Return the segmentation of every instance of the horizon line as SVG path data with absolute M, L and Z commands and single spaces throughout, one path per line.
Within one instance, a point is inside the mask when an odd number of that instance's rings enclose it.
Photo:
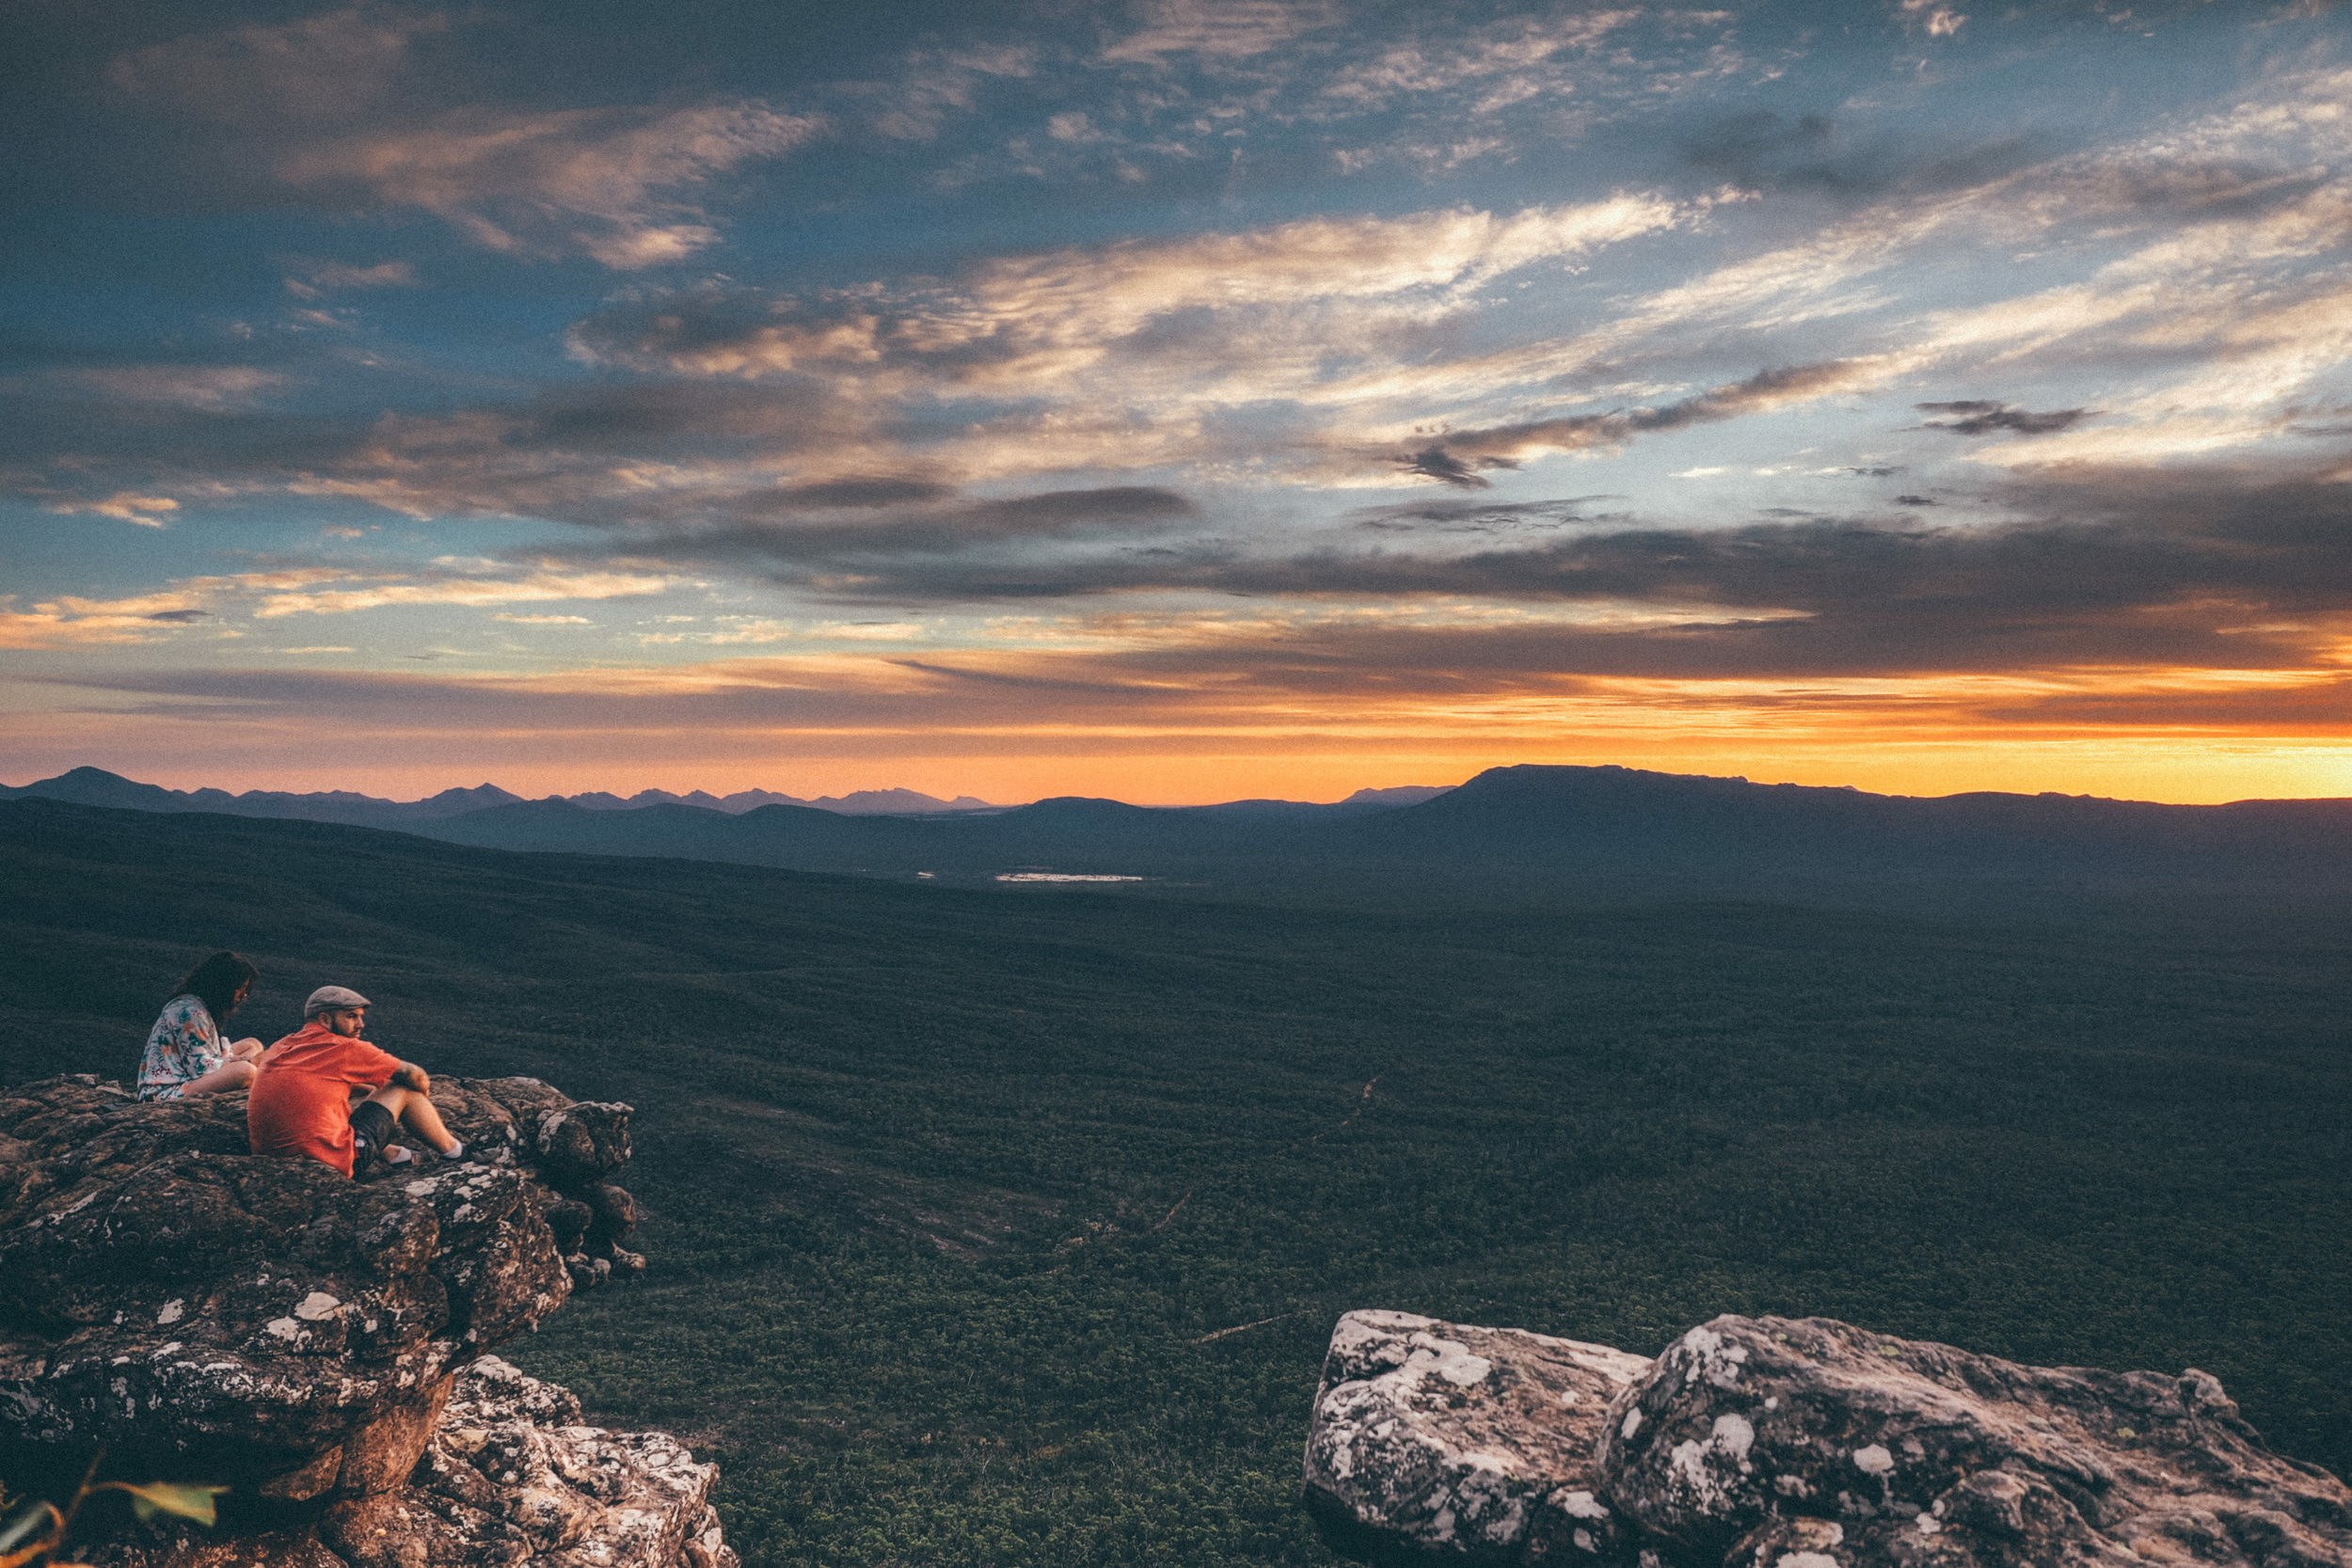
M 963 791 L 948 798 L 903 785 L 870 786 L 827 795 L 801 796 L 759 785 L 721 793 L 698 786 L 682 792 L 651 785 L 627 794 L 605 787 L 532 796 L 514 791 L 486 779 L 476 784 L 453 784 L 405 800 L 348 786 L 310 790 L 255 787 L 232 791 L 216 785 L 179 786 L 151 783 L 87 762 L 18 784 L 0 780 L 0 787 L 19 793 L 87 769 L 135 785 L 187 796 L 211 788 L 234 799 L 262 794 L 300 798 L 342 793 L 395 805 L 416 805 L 452 792 L 499 791 L 519 804 L 571 800 L 597 794 L 628 802 L 647 793 L 670 796 L 672 800 L 649 802 L 692 804 L 687 798 L 697 793 L 721 801 L 748 794 L 783 797 L 772 802 L 817 806 L 824 800 L 845 801 L 862 795 L 913 794 L 954 811 L 955 800 L 977 800 L 980 805 L 961 810 L 1008 811 L 1057 800 L 1103 800 L 1147 810 L 1186 810 L 1258 802 L 1326 806 L 1344 804 L 1362 795 L 1423 789 L 1445 794 L 1490 773 L 1534 768 L 1579 771 L 1613 771 L 1743 784 L 1753 787 L 1814 789 L 1921 800 L 1984 795 L 2201 808 L 2275 801 L 2352 800 L 2352 795 L 2250 796 L 2219 801 L 2173 801 L 2057 790 L 1957 790 L 1935 796 L 1867 789 L 1856 784 L 1818 784 L 1788 780 L 1758 780 L 1744 774 L 1694 773 L 1613 763 L 1503 763 L 1482 768 L 1455 784 L 1363 785 L 1336 800 L 1300 800 L 1274 795 L 1247 795 L 1208 801 L 1126 800 L 1113 796 L 1073 793 L 1044 794 L 1026 800 L 994 801 Z M 880 814 L 862 815 L 942 815 L 946 813 Z

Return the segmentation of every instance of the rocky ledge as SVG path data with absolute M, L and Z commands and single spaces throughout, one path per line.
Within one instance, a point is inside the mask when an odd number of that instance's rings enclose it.
M 0 1475 L 74 1474 L 102 1447 L 110 1474 L 227 1485 L 220 1530 L 179 1532 L 120 1521 L 108 1540 L 76 1536 L 82 1557 L 123 1568 L 203 1568 L 234 1562 L 299 1568 L 718 1568 L 733 1562 L 707 1501 L 716 1472 L 662 1433 L 614 1433 L 582 1424 L 577 1401 L 486 1354 L 559 1309 L 571 1292 L 644 1266 L 625 1246 L 636 1210 L 611 1177 L 629 1157 L 627 1104 L 576 1102 L 534 1079 L 435 1080 L 435 1101 L 468 1156 L 372 1170 L 357 1182 L 309 1161 L 257 1158 L 246 1149 L 244 1095 L 143 1103 L 115 1085 L 75 1076 L 0 1091 Z
M 1347 1556 L 1376 1564 L 1605 1564 L 1645 1568 L 2050 1568 L 2054 1565 L 2229 1564 L 2235 1568 L 2352 1568 L 2352 1490 L 2328 1472 L 2270 1451 L 2210 1374 L 2035 1368 L 1820 1319 L 1722 1317 L 1686 1333 L 1653 1362 L 1609 1348 L 1519 1331 L 1458 1325 L 1399 1312 L 1358 1311 L 1339 1321 L 1327 1361 L 1306 1451 L 1306 1501 L 1328 1543 Z

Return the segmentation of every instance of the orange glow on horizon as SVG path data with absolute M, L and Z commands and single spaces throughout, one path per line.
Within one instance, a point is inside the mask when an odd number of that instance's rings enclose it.
M 171 788 L 351 790 L 405 800 L 488 782 L 525 796 L 765 788 L 806 799 L 892 786 L 1011 804 L 1057 795 L 1104 796 L 1142 804 L 1195 804 L 1254 797 L 1334 800 L 1365 787 L 1454 784 L 1505 764 L 1606 765 L 1931 797 L 1975 790 L 2078 794 L 2183 803 L 2352 794 L 2340 671 L 2130 669 L 1833 679 L 1667 679 L 1416 670 L 1379 679 L 1348 668 L 1134 667 L 1124 655 L 1011 655 L 966 650 L 917 666 L 884 657 L 733 659 L 684 667 L 626 667 L 553 675 L 484 675 L 354 688 L 350 710 L 324 719 L 307 702 L 110 713 L 80 705 L 14 714 L 8 780 L 24 784 L 83 763 Z
M 327 767 L 299 756 L 151 764 L 100 746 L 44 769 L 12 768 L 8 783 L 24 784 L 85 763 L 163 787 L 316 791 L 345 789 L 404 800 L 489 782 L 527 798 L 604 791 L 626 797 L 645 788 L 718 794 L 760 787 L 806 799 L 901 786 L 944 799 L 968 795 L 1004 805 L 1065 795 L 1105 797 L 1146 805 L 1190 805 L 1249 798 L 1337 800 L 1362 787 L 1457 784 L 1487 768 L 1521 764 L 1619 767 L 1936 797 L 1970 791 L 2049 792 L 2189 804 L 2251 798 L 2352 797 L 2352 748 L 2334 742 L 2241 740 L 2189 749 L 2160 737 L 1849 740 L 1836 745 L 1770 742 L 1736 749 L 1710 736 L 1684 744 L 1629 744 L 1607 737 L 1472 747 L 1448 736 L 1422 746 L 1391 737 L 1294 753 L 1198 737 L 1079 748 L 1046 755 L 924 754 L 917 737 L 902 737 L 886 756 L 709 744 L 753 737 L 693 737 L 707 743 L 635 748 L 600 736 L 602 747 L 549 746 L 540 737 L 507 746 L 478 739 L 412 750 L 408 761 L 377 755 L 358 766 Z

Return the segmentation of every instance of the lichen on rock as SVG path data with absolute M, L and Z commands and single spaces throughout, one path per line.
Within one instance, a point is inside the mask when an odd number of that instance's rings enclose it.
M 1624 1410 L 1644 1419 L 1604 1431 L 1599 1459 L 1613 1496 L 1641 1529 L 1695 1560 L 1779 1568 L 1788 1517 L 1834 1520 L 1843 1538 L 1818 1550 L 1836 1564 L 1922 1561 L 1958 1565 L 2158 1560 L 2188 1563 L 2352 1565 L 2352 1492 L 2332 1475 L 2269 1451 L 2210 1374 L 2041 1368 L 1871 1332 L 1832 1320 L 1724 1317 L 1692 1330 L 1662 1353 L 1652 1374 L 1629 1393 Z M 1729 1446 L 1722 1434 L 1734 1422 L 1744 1435 Z
M 536 1079 L 436 1080 L 435 1100 L 467 1155 L 365 1171 L 358 1181 L 311 1161 L 253 1157 L 246 1147 L 243 1094 L 150 1103 L 86 1076 L 0 1090 L 0 1451 L 23 1462 L 106 1449 L 112 1468 L 231 1486 L 231 1510 L 255 1522 L 240 1557 L 218 1557 L 226 1543 L 138 1528 L 91 1558 L 157 1568 L 230 1561 L 447 1565 L 496 1562 L 705 1568 L 725 1557 L 706 1497 L 715 1473 L 661 1433 L 618 1434 L 580 1425 L 576 1402 L 551 1426 L 516 1402 L 524 1384 L 541 1406 L 570 1400 L 485 1354 L 558 1310 L 571 1291 L 644 1266 L 620 1245 L 635 1223 L 635 1203 L 608 1179 L 629 1158 L 628 1105 L 575 1102 Z M 486 1478 L 452 1502 L 453 1421 L 481 1427 L 490 1407 L 541 1464 L 524 1503 Z M 387 1534 L 383 1520 L 442 1517 L 437 1555 L 416 1556 L 414 1529 Z M 467 1535 L 444 1515 L 469 1507 L 499 1528 Z
M 325 1537 L 353 1568 L 465 1568 L 489 1563 L 552 1568 L 612 1568 L 638 1564 L 733 1568 L 736 1556 L 724 1544 L 707 1499 L 718 1467 L 694 1462 L 690 1450 L 664 1433 L 615 1433 L 587 1425 L 568 1390 L 532 1379 L 495 1357 L 485 1357 L 461 1375 L 443 1417 L 406 1489 L 330 1508 L 322 1525 Z
M 1371 1555 L 1390 1544 L 1442 1561 L 1513 1562 L 1546 1555 L 1599 1557 L 1613 1548 L 1618 1531 L 1609 1508 L 1597 1501 L 1590 1457 L 1608 1404 L 1648 1366 L 1646 1359 L 1604 1347 L 1516 1330 L 1469 1327 L 1399 1312 L 1358 1311 L 1343 1316 L 1332 1336 L 1307 1449 L 1305 1497 L 1334 1544 Z
M 1721 1317 L 1689 1331 L 1621 1385 L 1597 1420 L 1499 1392 L 1554 1377 L 1565 1341 L 1387 1313 L 1352 1312 L 1339 1322 L 1316 1406 L 1305 1461 L 1307 1503 L 1335 1548 L 1380 1563 L 1592 1561 L 1661 1568 L 1998 1568 L 2159 1562 L 2251 1568 L 2352 1568 L 2352 1489 L 2323 1470 L 2271 1452 L 2210 1375 L 2036 1368 L 1820 1319 Z M 1529 1498 L 1579 1497 L 1606 1528 L 1564 1535 Z M 1428 1375 L 1467 1354 L 1485 1368 L 1461 1394 L 1439 1391 Z M 1419 1355 L 1425 1369 L 1409 1388 L 1404 1373 Z

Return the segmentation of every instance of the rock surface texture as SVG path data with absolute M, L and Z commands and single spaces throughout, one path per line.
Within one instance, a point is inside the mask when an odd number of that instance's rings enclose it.
M 2226 1564 L 2237 1568 L 2352 1568 L 2352 1490 L 2328 1473 L 2269 1451 L 2211 1375 L 2034 1368 L 1823 1320 L 1724 1317 L 1687 1332 L 1652 1363 L 1598 1346 L 1382 1312 L 1354 1312 L 1336 1328 L 1306 1450 L 1307 1504 L 1335 1549 L 1375 1563 L 1584 1562 L 1681 1568 L 2122 1568 L 2127 1564 Z
M 1352 1554 L 1377 1561 L 1385 1555 L 1499 1562 L 1536 1560 L 1568 1547 L 1597 1556 L 1617 1544 L 1611 1512 L 1597 1501 L 1593 1458 L 1606 1409 L 1650 1364 L 1621 1351 L 1515 1330 L 1468 1327 L 1399 1312 L 1358 1311 L 1343 1317 L 1332 1337 L 1306 1455 L 1306 1498 L 1328 1539 Z
M 608 1178 L 629 1158 L 627 1105 L 575 1102 L 535 1079 L 435 1080 L 435 1101 L 468 1155 L 364 1171 L 357 1181 L 309 1161 L 256 1158 L 247 1151 L 243 1094 L 149 1103 L 89 1078 L 59 1078 L 0 1092 L 0 1458 L 14 1471 L 79 1464 L 103 1444 L 110 1473 L 229 1484 L 221 1531 L 178 1533 L 123 1524 L 114 1541 L 80 1548 L 91 1560 L 148 1568 L 206 1568 L 215 1563 L 430 1568 L 507 1563 L 568 1568 L 706 1568 L 730 1560 L 707 1505 L 714 1472 L 661 1433 L 618 1434 L 584 1426 L 572 1398 L 485 1354 L 557 1310 L 572 1291 L 644 1267 L 624 1246 L 635 1206 Z

